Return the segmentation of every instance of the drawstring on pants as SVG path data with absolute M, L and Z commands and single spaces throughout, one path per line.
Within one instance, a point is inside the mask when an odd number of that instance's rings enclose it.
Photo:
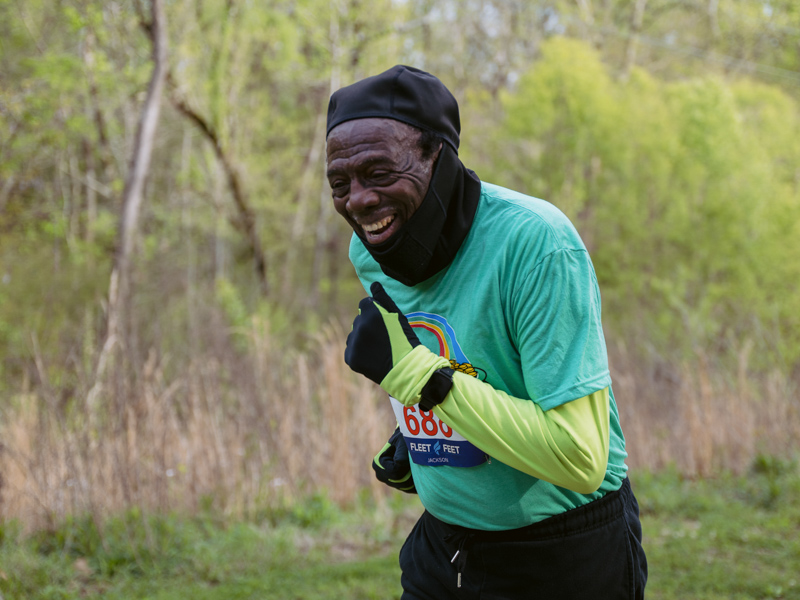
M 458 540 L 457 550 L 449 562 L 456 565 L 457 573 L 457 588 L 461 588 L 462 584 L 462 575 L 465 569 L 469 550 L 472 546 L 475 537 L 475 533 L 464 533 L 459 532 L 446 535 L 444 540 L 447 544 L 453 541 Z

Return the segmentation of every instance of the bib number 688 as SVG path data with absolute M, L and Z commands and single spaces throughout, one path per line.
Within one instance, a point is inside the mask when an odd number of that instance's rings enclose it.
M 409 432 L 412 436 L 417 436 L 421 432 L 428 436 L 432 437 L 438 434 L 440 430 L 443 435 L 448 438 L 452 437 L 453 430 L 445 423 L 441 421 L 434 415 L 432 411 L 417 411 L 417 407 L 413 406 L 410 407 L 406 406 L 403 411 L 405 424 Z M 421 421 L 418 417 L 421 417 Z

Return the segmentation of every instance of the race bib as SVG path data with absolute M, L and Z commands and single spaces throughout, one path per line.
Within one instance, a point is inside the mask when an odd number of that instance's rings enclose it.
M 414 463 L 427 466 L 473 467 L 481 464 L 487 460 L 486 454 L 472 444 L 442 421 L 431 411 L 423 411 L 417 406 L 407 407 L 394 398 L 390 396 L 391 403 L 399 426 L 407 444 L 410 456 Z

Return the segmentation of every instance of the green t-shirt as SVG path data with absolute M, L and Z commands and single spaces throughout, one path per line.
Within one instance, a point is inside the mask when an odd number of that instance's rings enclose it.
M 385 275 L 357 237 L 351 239 L 350 258 L 365 289 L 378 280 L 407 317 L 423 345 L 450 360 L 453 366 L 509 394 L 536 402 L 545 411 L 607 387 L 611 384 L 601 320 L 601 302 L 595 273 L 585 246 L 569 220 L 550 203 L 484 182 L 474 222 L 455 259 L 445 270 L 410 288 Z M 430 444 L 410 439 L 414 483 L 424 506 L 436 517 L 448 523 L 479 529 L 494 530 L 521 527 L 587 503 L 619 487 L 626 474 L 626 450 L 613 393 L 610 389 L 610 438 L 608 468 L 599 491 L 584 496 L 520 472 L 490 457 L 476 459 L 476 449 L 448 447 L 469 460 L 464 467 L 437 457 L 442 443 L 452 440 L 452 433 L 432 416 L 409 413 L 412 427 L 421 436 L 437 430 Z M 394 409 L 402 426 L 403 414 Z

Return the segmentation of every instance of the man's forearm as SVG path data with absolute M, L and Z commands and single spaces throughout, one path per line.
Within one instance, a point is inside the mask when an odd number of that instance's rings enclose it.
M 580 493 L 591 493 L 598 489 L 604 478 L 607 466 L 609 439 L 609 397 L 607 388 L 546 411 L 532 401 L 513 397 L 467 375 L 455 373 L 453 388 L 445 401 L 433 409 L 434 413 L 479 448 L 500 461 L 532 476 Z

